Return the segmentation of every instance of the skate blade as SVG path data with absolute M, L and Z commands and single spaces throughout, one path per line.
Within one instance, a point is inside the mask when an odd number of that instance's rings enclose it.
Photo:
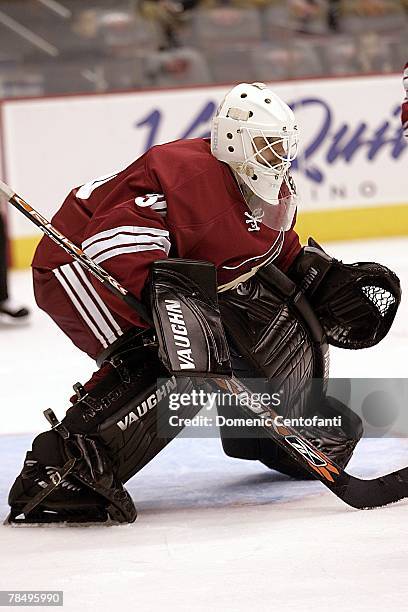
M 9 516 L 4 521 L 2 525 L 13 528 L 58 528 L 56 529 L 65 528 L 79 528 L 102 527 L 106 527 L 125 526 L 130 524 L 128 523 L 122 523 L 108 519 L 104 521 L 91 521 L 81 522 L 77 520 L 66 520 L 54 521 L 45 519 L 41 520 L 37 518 L 29 519 L 16 517 Z

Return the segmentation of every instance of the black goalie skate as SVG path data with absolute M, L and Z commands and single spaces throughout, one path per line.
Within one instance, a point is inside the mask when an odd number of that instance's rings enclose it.
M 47 417 L 53 425 L 53 429 L 37 436 L 33 443 L 33 449 L 27 453 L 23 468 L 12 487 L 9 494 L 10 514 L 6 520 L 6 524 L 75 523 L 79 524 L 100 523 L 131 523 L 136 519 L 137 513 L 132 500 L 120 481 L 116 479 L 110 460 L 101 444 L 88 436 L 71 433 L 59 423 L 52 411 L 46 411 Z M 46 465 L 40 460 L 45 448 L 47 457 L 52 457 L 52 465 Z
M 28 451 L 26 457 L 22 471 L 16 480 L 9 494 L 9 503 L 12 509 L 6 522 L 14 524 L 28 523 L 95 522 L 104 522 L 108 520 L 108 514 L 102 497 L 84 488 L 70 476 L 63 477 L 64 470 L 54 466 L 43 466 L 36 460 L 32 458 L 32 452 Z M 40 503 L 30 510 L 33 501 L 47 489 L 48 495 Z M 70 468 L 73 461 L 67 466 Z

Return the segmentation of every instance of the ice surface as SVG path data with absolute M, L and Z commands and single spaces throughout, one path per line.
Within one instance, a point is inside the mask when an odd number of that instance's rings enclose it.
M 0 527 L 0 589 L 65 590 L 65 610 L 74 610 L 196 611 L 303 610 L 406 610 L 408 606 L 408 530 L 406 525 L 408 502 L 372 511 L 352 511 L 318 483 L 295 482 L 258 464 L 226 458 L 217 439 L 177 439 L 128 484 L 140 515 L 132 526 L 76 528 L 20 528 Z M 0 390 L 0 515 L 7 515 L 6 493 L 20 466 L 34 433 L 47 427 L 41 411 L 50 406 L 62 417 L 74 382 L 88 379 L 94 364 L 73 347 L 43 313 L 34 311 L 30 327 L 1 329 Z M 332 351 L 332 376 L 407 377 L 408 301 L 406 294 L 391 333 L 379 346 L 365 351 Z M 374 259 L 390 266 L 400 275 L 404 290 L 408 285 L 408 238 L 326 245 L 328 251 L 348 262 Z M 406 440 L 379 439 L 362 441 L 350 465 L 350 472 L 367 477 L 408 465 L 408 444 Z M 12 274 L 13 295 L 25 303 L 32 303 L 30 276 L 26 271 Z

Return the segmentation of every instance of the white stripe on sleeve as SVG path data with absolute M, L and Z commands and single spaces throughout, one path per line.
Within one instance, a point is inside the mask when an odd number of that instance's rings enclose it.
M 82 247 L 84 250 L 91 245 L 96 242 L 103 239 L 112 238 L 119 234 L 130 234 L 137 235 L 142 234 L 154 236 L 160 236 L 169 239 L 169 232 L 161 229 L 148 227 L 130 226 L 122 226 L 103 231 L 87 239 L 82 243 Z
M 99 264 L 106 260 L 120 255 L 138 252 L 143 252 L 151 250 L 156 250 L 160 248 L 156 243 L 151 245 L 147 244 L 142 245 L 135 245 L 120 247 L 103 252 L 103 253 L 92 258 L 95 262 Z
M 140 228 L 145 230 L 146 234 L 131 234 L 121 232 L 93 243 L 88 246 L 83 247 L 84 251 L 89 257 L 94 258 L 105 251 L 110 251 L 131 245 L 137 245 L 141 248 L 137 250 L 143 250 L 143 245 L 153 245 L 153 248 L 160 249 L 164 251 L 168 254 L 170 247 L 169 235 L 166 231 L 167 236 L 161 235 L 151 235 L 149 232 L 149 228 Z
M 102 176 L 92 180 L 81 186 L 76 192 L 75 196 L 80 199 L 88 199 L 91 195 L 93 191 L 97 188 L 101 186 L 110 180 L 116 177 L 118 173 L 111 174 Z

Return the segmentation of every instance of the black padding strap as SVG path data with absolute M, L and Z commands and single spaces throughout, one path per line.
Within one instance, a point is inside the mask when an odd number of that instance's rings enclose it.
M 41 504 L 61 483 L 64 479 L 73 469 L 77 463 L 77 459 L 71 458 L 63 465 L 64 466 L 53 474 L 48 485 L 35 496 L 22 508 L 21 513 L 27 516 L 29 514 Z
M 240 352 L 256 369 L 259 373 L 269 379 L 273 378 L 285 381 L 290 375 L 308 378 L 324 378 L 326 371 L 325 358 L 327 351 L 323 330 L 303 294 L 289 278 L 271 263 L 259 270 L 257 274 L 234 289 L 225 292 L 220 295 L 220 306 L 225 327 Z

